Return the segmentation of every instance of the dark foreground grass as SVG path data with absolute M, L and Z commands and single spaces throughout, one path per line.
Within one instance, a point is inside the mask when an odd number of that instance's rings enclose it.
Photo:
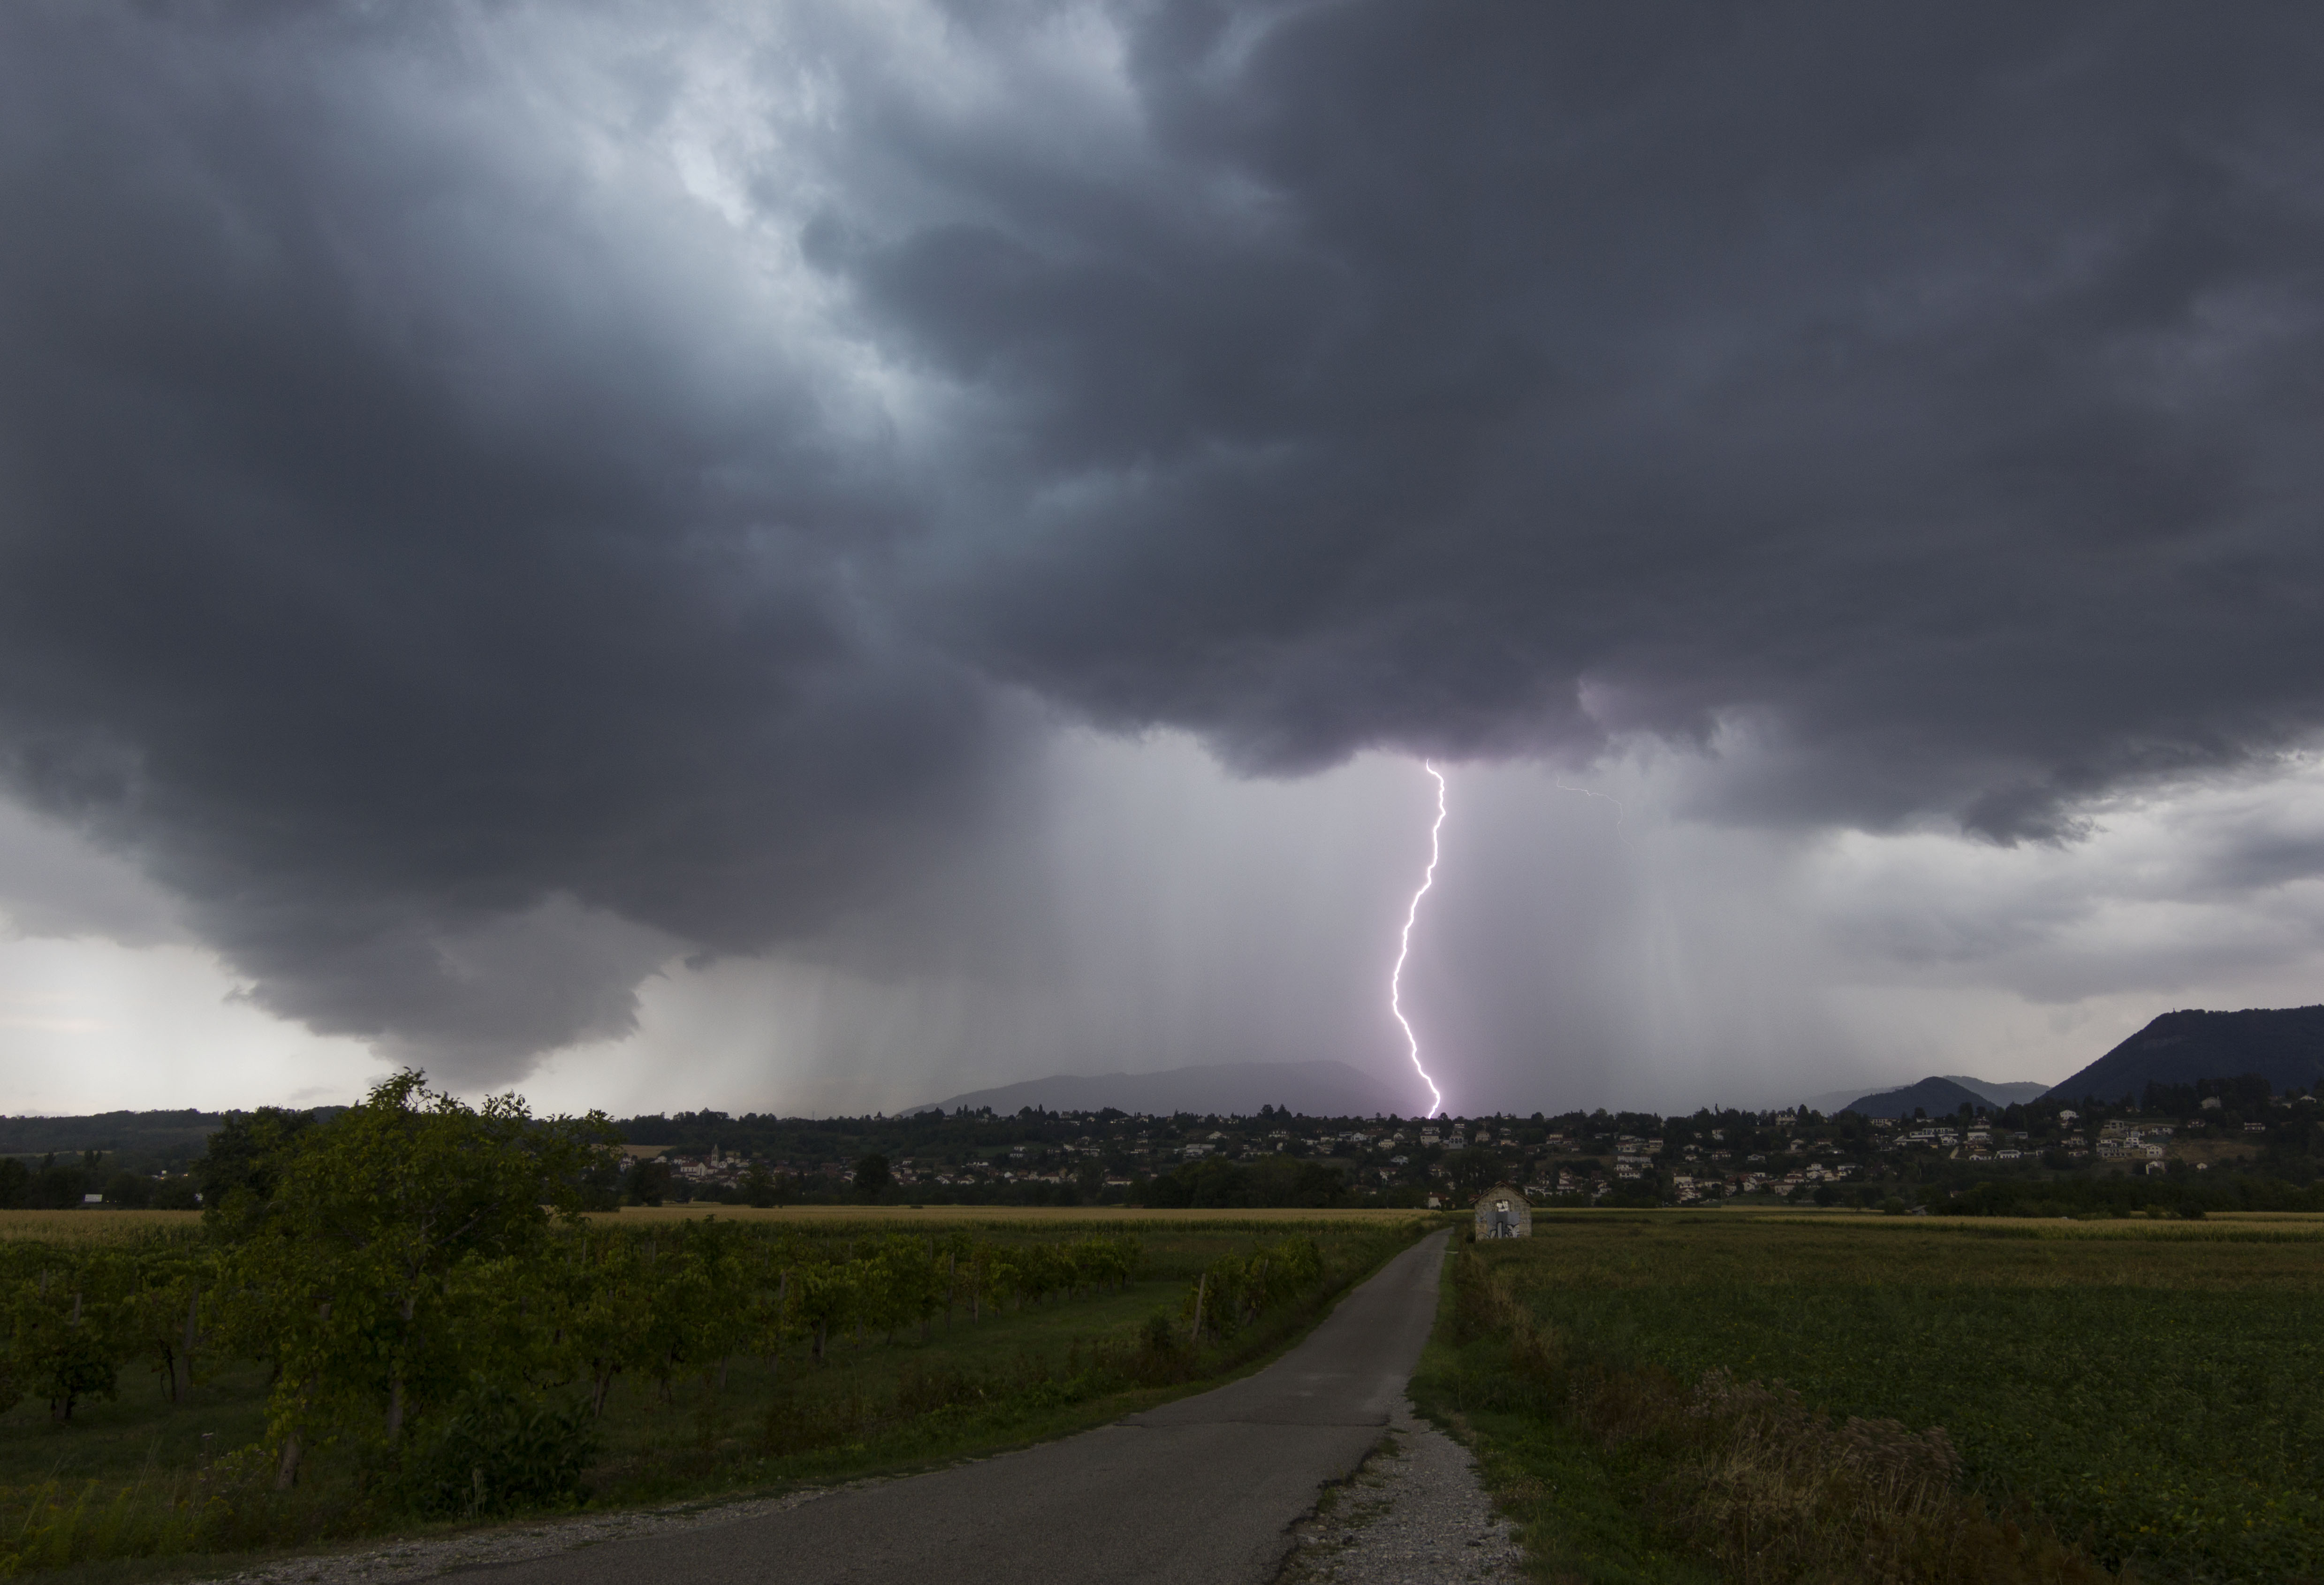
M 796 1349 L 778 1361 L 740 1357 L 669 1380 L 624 1377 L 614 1385 L 596 1427 L 598 1451 L 584 1480 L 590 1508 L 724 1497 L 910 1470 L 1067 1434 L 1250 1369 L 1305 1332 L 1346 1289 L 1416 1237 L 1419 1224 L 1302 1223 L 1292 1212 L 1280 1223 L 1168 1221 L 1131 1229 L 1145 1250 L 1140 1276 L 1127 1289 L 985 1312 L 974 1322 L 964 1305 L 920 1332 L 835 1335 L 821 1362 Z M 156 1384 L 124 1376 L 119 1399 L 86 1403 L 69 1425 L 52 1425 L 32 1403 L 0 1417 L 0 1570 L 97 1583 L 172 1578 L 294 1549 L 446 1530 L 395 1511 L 357 1449 L 322 1450 L 291 1494 L 272 1494 L 252 1449 L 263 1435 L 264 1367 L 227 1361 L 173 1410 Z M 1204 1264 L 1293 1230 L 1315 1237 L 1325 1252 L 1325 1280 L 1308 1293 L 1229 1337 L 1187 1347 L 1179 1314 L 1186 1288 Z M 1055 1221 L 978 1230 L 998 1239 L 1073 1239 L 1093 1230 Z
M 1541 1219 L 1533 1240 L 1483 1249 L 1479 1268 L 1517 1313 L 1493 1316 L 1489 1295 L 1444 1332 L 1416 1390 L 1439 1412 L 1464 1415 L 1480 1433 L 1489 1472 L 1536 1525 L 1536 1550 L 1554 1576 L 1582 1580 L 2066 1578 L 2090 1563 L 2162 1581 L 2311 1580 L 2324 1571 L 2324 1251 L 2308 1239 L 2001 1237 L 1872 1221 L 1789 1224 L 1646 1214 L 1632 1219 Z M 1991 1545 L 1932 1573 L 1934 1542 L 1919 1543 L 1891 1568 L 1861 1554 L 1843 1567 L 1789 1554 L 1772 1534 L 1738 1539 L 1733 1526 L 1769 1519 L 1711 1477 L 1739 1444 L 1812 1477 L 1790 1497 L 1839 1501 L 1815 1468 L 1889 1468 L 1953 1460 L 1948 1486 L 1970 1506 L 1946 1525 L 1992 1524 Z M 1900 1438 L 1941 1427 L 1943 1451 L 1915 1452 Z M 1533 1359 L 1511 1357 L 1529 1326 Z

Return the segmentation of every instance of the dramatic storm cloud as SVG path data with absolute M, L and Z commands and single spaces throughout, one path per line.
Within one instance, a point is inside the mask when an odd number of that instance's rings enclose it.
M 2282 898 L 2324 875 L 2308 750 L 2324 725 L 2324 25 L 2310 8 L 1414 5 L 181 6 L 32 2 L 0 14 L 0 774 L 48 847 L 0 879 L 16 930 L 201 949 L 263 1010 L 483 1083 L 631 1035 L 641 985 L 703 987 L 736 963 L 813 981 L 832 1051 L 879 1046 L 902 1086 L 971 1068 L 1379 1053 L 1378 910 L 1411 880 L 1402 754 L 1446 758 L 1487 813 L 1450 827 L 1443 933 L 1415 961 L 1480 1095 L 1515 1103 L 1540 1051 L 1586 1048 L 1714 1075 L 1741 1017 L 1807 1073 L 1864 1037 L 1805 991 L 1878 947 L 1893 1009 L 1951 972 L 2030 1002 L 2221 986 L 2183 932 L 2098 974 L 2092 899 Z M 1213 823 L 1173 847 L 1167 806 L 1075 848 L 1075 814 L 1204 782 L 1183 744 L 1339 815 L 1277 819 L 1308 868 L 1252 915 L 1247 874 L 1221 871 L 1203 948 L 1102 924 L 1258 806 L 1205 790 Z M 1663 823 L 1641 858 L 1531 765 L 1614 779 Z

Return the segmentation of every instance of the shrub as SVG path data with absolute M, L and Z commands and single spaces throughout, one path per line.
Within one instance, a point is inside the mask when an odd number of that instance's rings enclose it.
M 399 1475 L 401 1498 L 413 1511 L 434 1517 L 495 1517 L 524 1509 L 570 1507 L 581 1497 L 580 1476 L 595 1451 L 588 1405 L 576 1402 L 530 1401 L 480 1378 L 452 1413 L 414 1435 L 406 1448 Z

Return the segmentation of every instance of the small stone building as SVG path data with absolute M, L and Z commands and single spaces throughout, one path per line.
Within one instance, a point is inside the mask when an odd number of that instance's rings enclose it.
M 1521 1190 L 1504 1184 L 1488 1190 L 1475 1203 L 1475 1236 L 1479 1240 L 1530 1237 L 1531 1213 L 1528 1202 Z

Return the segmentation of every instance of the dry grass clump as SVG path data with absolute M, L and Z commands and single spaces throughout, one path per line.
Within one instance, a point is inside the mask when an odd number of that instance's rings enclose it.
M 1941 1426 L 1915 1433 L 1895 1420 L 1829 1416 L 1782 1385 L 1746 1381 L 1716 1368 L 1691 1386 L 1663 1371 L 1576 1359 L 1563 1336 L 1538 1323 L 1503 1276 L 1467 1252 L 1455 1270 L 1462 1330 L 1506 1341 L 1510 1368 L 1602 1448 L 1626 1451 L 1652 1471 L 1652 1516 L 1738 1585 L 1836 1585 L 1841 1581 L 1905 1585 L 2080 1585 L 2130 1578 L 2110 1573 L 2034 1520 L 1995 1516 L 1960 1484 L 1961 1461 Z
M 1916 1433 L 1893 1420 L 1850 1417 L 1837 1424 L 1784 1387 L 1738 1381 L 1716 1370 L 1698 1383 L 1684 1406 L 1656 1405 L 1689 1417 L 1692 1445 L 1671 1482 L 1670 1496 L 1683 1528 L 1717 1557 L 1724 1572 L 1738 1581 L 1871 1580 L 1938 1582 L 2093 1581 L 2114 1577 L 2044 1531 L 1995 1518 L 1959 1487 L 1961 1462 L 1941 1426 Z

